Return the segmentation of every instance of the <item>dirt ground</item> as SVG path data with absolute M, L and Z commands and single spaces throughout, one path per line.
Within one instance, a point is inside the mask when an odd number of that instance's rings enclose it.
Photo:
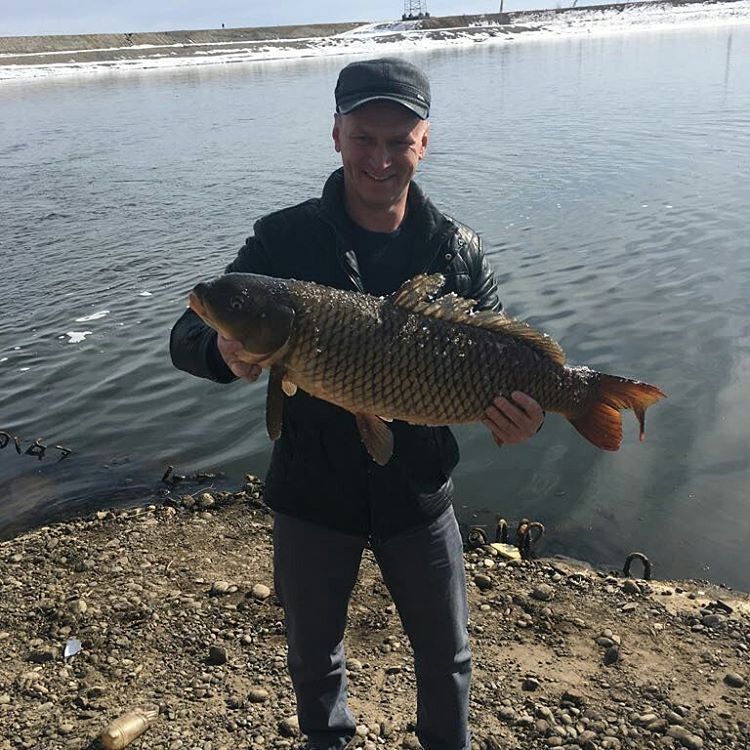
M 261 502 L 262 484 L 250 476 L 243 491 L 168 496 L 163 505 L 112 512 L 41 528 L 0 544 L 0 748 L 93 748 L 107 724 L 132 708 L 159 708 L 158 717 L 132 747 L 159 750 L 228 750 L 236 748 L 297 748 L 303 741 L 295 722 L 293 696 L 285 664 L 284 616 L 273 592 L 271 565 L 271 519 Z M 475 750 L 550 748 L 748 748 L 750 708 L 750 596 L 695 581 L 649 581 L 626 579 L 564 560 L 508 561 L 488 546 L 466 551 L 474 671 L 470 720 Z M 347 636 L 347 663 L 351 707 L 360 725 L 352 746 L 419 748 L 414 732 L 415 692 L 411 652 L 393 604 L 368 551 L 351 604 Z M 65 647 L 78 639 L 81 651 L 66 658 Z

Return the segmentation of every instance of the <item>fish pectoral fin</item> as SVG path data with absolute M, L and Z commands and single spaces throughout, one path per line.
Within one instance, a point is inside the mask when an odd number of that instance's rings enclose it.
M 288 396 L 291 397 L 295 395 L 297 391 L 297 385 L 290 380 L 284 377 L 281 384 L 283 392 Z
M 283 379 L 285 372 L 284 366 L 280 365 L 273 365 L 270 369 L 268 383 L 266 409 L 266 424 L 268 434 L 271 440 L 275 441 L 280 437 L 282 422 L 284 393 L 283 388 Z
M 373 459 L 377 464 L 383 466 L 388 463 L 393 454 L 394 440 L 392 431 L 378 416 L 358 413 L 354 416 L 362 441 Z

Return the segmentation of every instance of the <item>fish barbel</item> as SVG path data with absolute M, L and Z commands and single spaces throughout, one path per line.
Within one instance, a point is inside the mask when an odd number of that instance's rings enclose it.
M 441 274 L 415 276 L 392 295 L 382 298 L 302 281 L 279 279 L 253 274 L 231 273 L 195 287 L 190 296 L 190 307 L 210 326 L 226 338 L 241 342 L 243 359 L 270 368 L 266 410 L 268 434 L 274 440 L 280 436 L 284 394 L 292 397 L 298 388 L 354 413 L 362 440 L 375 461 L 383 466 L 393 454 L 393 435 L 386 422 L 396 419 L 421 426 L 479 422 L 495 397 L 521 391 L 535 399 L 545 411 L 561 413 L 592 444 L 606 450 L 618 450 L 622 437 L 620 409 L 633 409 L 638 419 L 643 440 L 645 409 L 664 396 L 659 387 L 566 364 L 564 352 L 554 340 L 525 323 L 496 312 L 473 310 L 476 302 L 450 294 L 438 296 L 445 280 Z

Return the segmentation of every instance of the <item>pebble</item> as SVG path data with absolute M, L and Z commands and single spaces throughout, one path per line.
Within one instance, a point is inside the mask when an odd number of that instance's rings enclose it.
M 536 691 L 540 686 L 540 682 L 536 678 L 530 677 L 526 677 L 522 683 L 522 689 L 525 691 Z
M 248 700 L 253 703 L 261 703 L 267 701 L 270 697 L 270 693 L 265 689 L 261 687 L 252 687 L 248 692 Z
M 637 582 L 631 579 L 626 579 L 623 584 L 623 589 L 626 593 L 631 594 L 639 594 L 643 593 L 641 589 Z
M 676 739 L 685 747 L 689 750 L 700 750 L 703 746 L 703 739 L 700 737 L 691 733 L 683 727 L 677 726 L 672 726 L 667 730 L 667 735 Z
M 355 658 L 347 658 L 346 663 L 346 667 L 349 671 L 354 672 L 358 672 L 362 670 L 363 666 L 362 662 Z
M 480 590 L 487 590 L 491 588 L 493 584 L 492 579 L 488 576 L 483 574 L 479 574 L 474 577 L 474 582 Z
M 585 698 L 583 694 L 579 691 L 575 689 L 571 688 L 564 692 L 562 696 L 562 700 L 566 702 L 571 703 L 579 707 L 585 704 Z
M 291 716 L 284 719 L 279 723 L 278 728 L 279 733 L 284 737 L 293 738 L 298 736 L 300 732 L 298 720 L 296 716 Z
M 626 612 L 631 612 L 637 609 L 638 605 L 638 604 L 634 602 L 631 602 L 627 603 L 622 606 L 621 611 Z
M 530 594 L 532 598 L 541 601 L 549 601 L 553 599 L 555 594 L 555 589 L 551 585 L 542 583 L 535 587 Z
M 253 586 L 251 592 L 252 597 L 257 600 L 264 600 L 271 596 L 271 589 L 267 586 L 263 584 L 258 583 Z
M 618 662 L 620 658 L 620 649 L 616 646 L 610 646 L 605 653 L 603 659 L 603 663 L 606 665 L 610 665 L 614 664 Z
M 224 665 L 227 661 L 227 651 L 223 646 L 213 645 L 209 649 L 209 653 L 207 663 L 213 665 Z
M 55 659 L 57 652 L 53 647 L 46 647 L 45 648 L 37 649 L 30 652 L 28 656 L 28 660 L 35 663 L 43 663 L 51 661 Z
M 701 624 L 707 627 L 717 627 L 721 625 L 725 622 L 726 618 L 725 616 L 714 613 L 703 616 L 701 620 Z
M 742 676 L 738 674 L 733 672 L 728 672 L 724 678 L 724 682 L 731 687 L 736 688 L 741 688 L 745 686 L 746 680 Z
M 219 580 L 214 582 L 212 586 L 210 591 L 210 595 L 215 596 L 220 596 L 228 594 L 230 592 L 231 584 L 228 582 L 223 580 Z

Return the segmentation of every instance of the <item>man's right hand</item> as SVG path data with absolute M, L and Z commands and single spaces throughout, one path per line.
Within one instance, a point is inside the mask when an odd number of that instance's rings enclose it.
M 240 353 L 242 350 L 242 346 L 240 342 L 224 338 L 221 334 L 217 334 L 217 346 L 220 353 L 227 365 L 235 376 L 251 383 L 256 382 L 262 371 L 260 366 L 240 359 Z

